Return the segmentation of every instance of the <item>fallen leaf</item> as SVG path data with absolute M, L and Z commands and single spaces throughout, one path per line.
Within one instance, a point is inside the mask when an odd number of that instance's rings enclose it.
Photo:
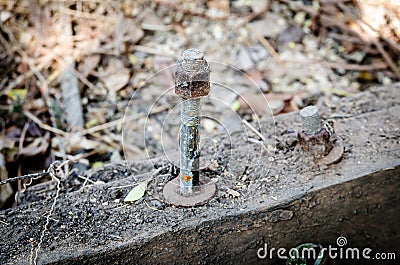
M 104 164 L 104 163 L 100 161 L 97 161 L 93 163 L 92 162 L 91 169 L 98 168 L 102 167 Z
M 137 25 L 136 21 L 132 18 L 126 17 L 122 15 L 117 19 L 117 22 L 115 26 L 115 30 L 114 35 L 115 44 L 122 47 L 117 47 L 124 51 L 123 47 L 125 42 L 130 42 L 134 44 L 136 44 L 144 35 L 144 31 Z
M 95 126 L 99 124 L 99 123 L 98 119 L 94 119 L 96 118 L 92 119 L 85 123 L 85 128 L 90 128 Z
M 13 89 L 9 91 L 8 91 L 6 95 L 12 100 L 15 101 L 18 99 L 22 100 L 23 99 L 24 99 L 27 93 L 27 90 L 25 89 Z
M 235 100 L 231 105 L 231 109 L 236 112 L 240 109 L 240 102 L 237 100 Z
M 134 202 L 142 198 L 144 195 L 147 189 L 147 182 L 141 182 L 130 191 L 126 197 L 125 196 L 124 202 Z
M 123 65 L 121 61 L 114 59 L 110 60 L 110 61 L 108 66 L 100 78 L 101 80 L 105 85 L 108 90 L 116 92 L 123 88 L 129 81 L 130 77 L 130 71 L 126 68 Z
M 263 80 L 263 76 L 261 72 L 260 71 L 256 69 L 253 69 L 250 71 L 246 73 L 248 74 L 250 79 L 256 83 L 257 85 L 261 90 L 261 91 L 265 93 L 266 92 L 270 89 L 268 84 Z
M 283 46 L 290 42 L 298 42 L 302 39 L 303 33 L 302 29 L 301 27 L 296 25 L 297 26 L 290 25 L 280 34 L 278 38 L 278 42 Z
M 87 57 L 83 59 L 81 63 L 78 66 L 78 70 L 82 75 L 86 77 L 90 75 L 96 68 L 99 64 L 100 60 L 100 55 L 96 54 Z
M 131 53 L 131 54 L 128 55 L 128 59 L 129 61 L 132 65 L 136 65 L 138 63 L 138 59 L 135 55 Z
M 341 89 L 334 88 L 330 87 L 325 87 L 321 88 L 321 92 L 322 91 L 326 93 L 330 93 L 338 96 L 344 97 L 352 95 L 352 93 L 348 91 Z
M 240 103 L 240 108 L 245 110 L 248 109 L 252 112 L 254 112 L 258 115 L 261 116 L 271 115 L 271 110 L 273 114 L 277 114 L 281 112 L 284 106 L 284 102 L 281 98 L 275 97 L 269 97 L 269 94 L 263 95 L 259 94 L 247 93 L 242 93 L 238 99 L 239 105 Z M 290 99 L 290 94 L 289 97 Z
M 69 138 L 67 143 L 69 144 L 66 147 L 66 151 L 71 152 L 76 152 L 77 150 L 84 149 L 89 150 L 96 149 L 100 149 L 100 145 L 97 141 L 87 139 L 86 137 L 78 134 L 71 134 Z M 53 145 L 51 146 L 55 146 L 57 145 Z
M 217 10 L 226 14 L 229 14 L 230 8 L 230 4 L 228 0 L 212 0 L 207 2 L 207 6 L 211 9 L 213 9 Z

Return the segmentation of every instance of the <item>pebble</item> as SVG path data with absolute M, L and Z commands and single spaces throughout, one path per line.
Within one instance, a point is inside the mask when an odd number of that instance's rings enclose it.
M 294 20 L 296 24 L 301 25 L 302 25 L 305 20 L 306 16 L 305 12 L 301 12 L 301 10 L 299 13 L 298 11 L 294 17 Z
M 153 200 L 152 203 L 155 208 L 160 210 L 165 208 L 164 204 L 161 202 L 157 200 Z

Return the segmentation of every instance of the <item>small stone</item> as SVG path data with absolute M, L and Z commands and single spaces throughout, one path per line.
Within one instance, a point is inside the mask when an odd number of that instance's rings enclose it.
M 276 38 L 286 27 L 286 21 L 279 15 L 272 13 L 267 13 L 264 19 L 256 21 L 251 23 L 250 26 L 254 31 L 263 36 L 272 38 Z
M 303 23 L 305 20 L 306 15 L 305 12 L 301 12 L 301 10 L 299 13 L 298 11 L 294 17 L 294 20 L 296 24 L 300 25 L 303 24 Z
M 248 51 L 245 47 L 241 47 L 237 56 L 238 65 L 237 66 L 242 70 L 248 71 L 249 70 L 254 67 L 254 63 L 252 60 Z
M 164 204 L 157 200 L 153 200 L 152 203 L 155 208 L 159 210 L 163 209 L 164 208 Z
M 240 193 L 234 190 L 230 189 L 228 189 L 227 192 L 228 194 L 235 198 L 237 198 L 241 196 Z
M 274 115 L 278 114 L 282 111 L 284 107 L 284 103 L 283 100 L 270 100 L 268 101 L 269 107 L 270 107 L 272 112 Z

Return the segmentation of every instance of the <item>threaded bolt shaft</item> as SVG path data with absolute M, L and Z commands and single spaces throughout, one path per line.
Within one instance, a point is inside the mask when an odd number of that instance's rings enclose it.
M 309 106 L 304 108 L 300 111 L 301 121 L 302 119 L 303 128 L 304 132 L 311 135 L 316 133 L 321 129 L 320 126 L 320 119 L 318 111 L 318 108 L 315 106 Z
M 181 104 L 181 116 L 180 139 L 180 190 L 181 194 L 189 194 L 193 192 L 193 186 L 199 186 L 199 163 L 200 151 L 199 147 L 200 133 L 200 98 L 188 99 L 182 99 Z

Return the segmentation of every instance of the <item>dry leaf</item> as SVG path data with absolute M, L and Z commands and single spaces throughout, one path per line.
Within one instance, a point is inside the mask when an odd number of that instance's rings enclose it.
M 73 152 L 77 151 L 81 149 L 91 150 L 94 149 L 99 148 L 99 143 L 95 141 L 87 139 L 87 138 L 78 134 L 72 134 L 68 140 L 68 144 L 67 149 L 68 152 Z
M 212 0 L 207 2 L 207 6 L 211 9 L 213 9 L 217 10 L 226 14 L 229 14 L 230 10 L 230 4 L 228 0 Z
M 302 39 L 303 35 L 302 27 L 295 25 L 296 26 L 290 25 L 279 35 L 278 40 L 281 46 L 285 46 L 287 43 L 292 42 L 298 42 Z
M 9 91 L 6 94 L 11 100 L 16 101 L 17 99 L 21 100 L 24 99 L 27 93 L 27 90 L 25 89 L 13 89 Z
M 284 107 L 284 101 L 280 98 L 268 97 L 268 93 L 267 95 L 249 93 L 242 93 L 238 99 L 239 105 L 240 103 L 240 108 L 244 110 L 248 109 L 252 112 L 255 112 L 257 115 L 262 116 L 271 115 L 271 109 L 273 114 L 277 114 L 281 112 Z M 289 100 L 291 97 L 289 94 Z
M 135 20 L 132 18 L 126 17 L 121 15 L 118 20 L 115 27 L 114 39 L 119 47 L 117 47 L 118 49 L 123 50 L 124 43 L 126 42 L 130 42 L 134 44 L 136 44 L 144 35 L 144 33 L 140 26 L 137 25 Z
M 144 195 L 147 189 L 147 182 L 141 182 L 130 191 L 126 197 L 125 196 L 124 202 L 134 202 L 142 198 Z
M 122 88 L 129 82 L 130 76 L 130 71 L 126 68 L 123 65 L 119 60 L 113 59 L 111 59 L 109 64 L 107 68 L 100 78 L 105 85 L 107 89 L 116 92 L 120 90 Z
M 86 77 L 89 76 L 98 65 L 100 61 L 100 55 L 96 54 L 97 55 L 92 55 L 85 58 L 82 61 L 79 65 L 78 67 L 78 71 L 84 76 Z

